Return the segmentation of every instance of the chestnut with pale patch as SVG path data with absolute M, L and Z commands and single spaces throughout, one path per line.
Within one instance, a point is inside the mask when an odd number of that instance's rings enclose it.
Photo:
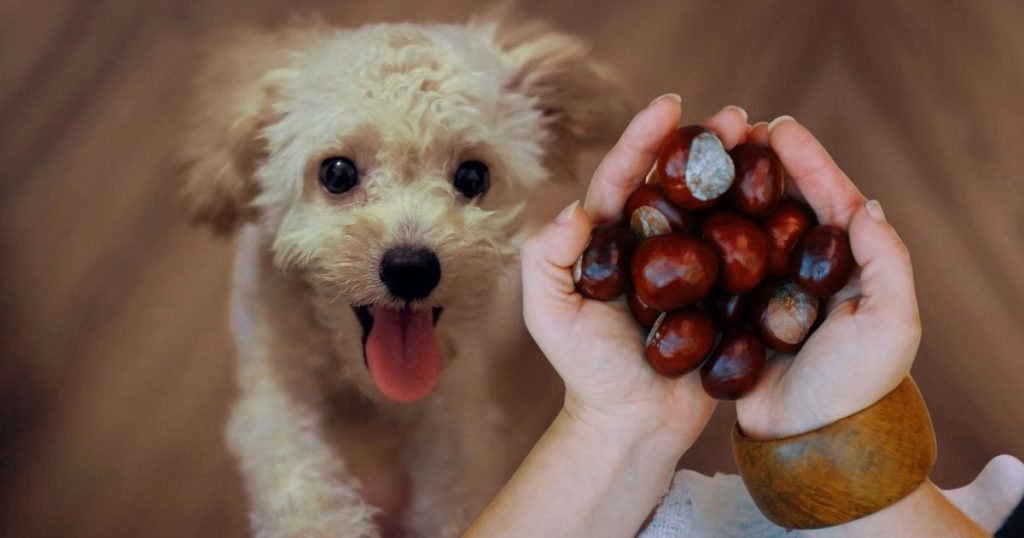
M 792 282 L 785 282 L 781 284 L 770 283 L 754 294 L 762 296 L 754 300 L 759 303 L 755 308 L 754 323 L 766 345 L 778 351 L 789 353 L 795 353 L 807 338 L 819 315 L 821 305 L 819 299 L 807 293 Z
M 632 193 L 626 202 L 623 211 L 623 219 L 640 239 L 644 239 L 673 232 L 685 234 L 691 233 L 695 225 L 696 218 L 694 214 L 675 206 L 668 198 L 660 183 L 649 183 L 642 186 Z
M 591 58 L 580 40 L 500 13 L 457 25 L 382 24 L 344 30 L 308 21 L 277 32 L 239 32 L 217 44 L 200 80 L 192 127 L 185 140 L 184 194 L 193 217 L 223 233 L 241 229 L 232 295 L 232 320 L 239 357 L 240 397 L 232 412 L 227 438 L 245 476 L 256 536 L 376 536 L 379 523 L 421 536 L 454 536 L 494 493 L 558 405 L 557 381 L 535 352 L 522 325 L 516 259 L 520 241 L 552 206 L 577 192 L 535 197 L 556 176 L 568 175 L 579 147 L 611 141 L 626 121 L 611 70 Z M 535 398 L 551 405 L 520 406 L 496 400 L 491 389 L 510 394 L 525 368 L 533 368 Z M 371 500 L 361 497 L 358 476 L 394 477 L 394 485 L 374 483 Z M 520 435 L 501 435 L 502 428 L 515 428 Z M 378 518 L 372 504 L 389 508 Z M 365 451 L 366 436 L 377 450 Z
M 726 151 L 720 139 L 711 131 L 701 125 L 692 125 L 678 128 L 661 152 L 655 168 L 655 176 L 662 186 L 670 199 L 684 209 L 699 210 L 711 207 L 719 197 L 726 193 L 733 183 L 736 172 L 732 159 Z

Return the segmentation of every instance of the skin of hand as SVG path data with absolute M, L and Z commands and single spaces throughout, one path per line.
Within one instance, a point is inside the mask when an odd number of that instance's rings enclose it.
M 1014 509 L 1024 498 L 1024 463 L 1012 455 L 1004 454 L 992 459 L 971 483 L 956 489 L 942 491 L 943 495 L 960 510 L 966 514 L 988 533 L 994 533 Z

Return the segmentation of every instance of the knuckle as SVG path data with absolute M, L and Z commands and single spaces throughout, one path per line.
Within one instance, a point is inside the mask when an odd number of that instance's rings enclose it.
M 898 257 L 905 261 L 909 264 L 911 257 L 910 249 L 907 245 L 901 238 L 897 237 L 895 240 L 894 249 Z

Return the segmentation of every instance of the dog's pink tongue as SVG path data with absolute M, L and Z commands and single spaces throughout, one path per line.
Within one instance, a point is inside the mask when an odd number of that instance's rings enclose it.
M 366 341 L 366 355 L 370 372 L 380 391 L 389 399 L 400 402 L 414 402 L 428 395 L 435 386 L 441 366 L 441 352 L 435 335 L 432 310 L 425 308 L 414 310 L 408 307 L 397 309 L 375 306 L 372 310 L 373 324 Z

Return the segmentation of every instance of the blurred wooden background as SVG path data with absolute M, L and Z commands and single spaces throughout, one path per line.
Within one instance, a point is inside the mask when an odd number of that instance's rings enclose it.
M 223 448 L 222 429 L 232 392 L 232 353 L 224 317 L 231 246 L 187 227 L 174 204 L 176 182 L 174 154 L 199 41 L 224 27 L 242 22 L 272 26 L 290 13 L 317 10 L 346 26 L 378 21 L 459 20 L 481 6 L 462 0 L 435 7 L 407 0 L 365 2 L 275 1 L 6 0 L 0 7 L 0 373 L 0 537 L 243 536 L 246 526 L 240 482 Z M 812 127 L 869 197 L 877 197 L 912 249 L 924 322 L 924 341 L 915 374 L 930 403 L 941 446 L 936 479 L 944 487 L 962 484 L 999 452 L 1024 456 L 1024 397 L 1024 175 L 1024 3 L 1010 1 L 952 2 L 691 1 L 585 2 L 525 0 L 524 10 L 593 40 L 597 54 L 619 67 L 639 97 L 681 92 L 687 121 L 698 121 L 728 103 L 742 104 L 756 121 L 788 113 Z M 725 405 L 689 459 L 690 466 L 706 471 L 731 469 L 727 438 L 731 408 Z

